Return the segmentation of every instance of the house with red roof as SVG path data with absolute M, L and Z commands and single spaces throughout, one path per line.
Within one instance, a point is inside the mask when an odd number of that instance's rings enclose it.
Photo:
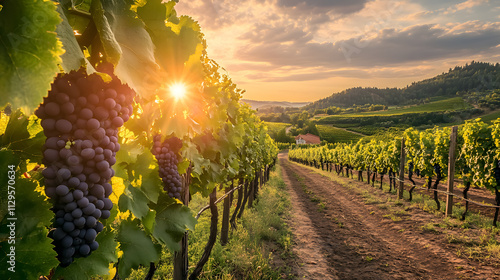
M 309 133 L 308 133 L 304 135 L 300 135 L 300 134 L 295 137 L 296 143 L 297 144 L 320 144 L 321 142 L 320 137 Z

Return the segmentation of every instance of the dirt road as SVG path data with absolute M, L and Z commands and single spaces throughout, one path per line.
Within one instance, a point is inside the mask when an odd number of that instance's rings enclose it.
M 436 217 L 417 208 L 407 207 L 406 212 L 400 213 L 400 219 L 390 219 L 386 217 L 388 212 L 375 204 L 365 204 L 361 195 L 348 186 L 343 185 L 306 167 L 288 161 L 287 154 L 281 153 L 279 158 L 285 183 L 290 194 L 293 209 L 291 221 L 297 258 L 297 264 L 294 272 L 299 279 L 500 279 L 499 269 L 477 263 L 457 256 L 456 247 L 448 243 L 442 234 L 423 231 L 422 226 Z M 348 184 L 365 184 L 351 179 Z

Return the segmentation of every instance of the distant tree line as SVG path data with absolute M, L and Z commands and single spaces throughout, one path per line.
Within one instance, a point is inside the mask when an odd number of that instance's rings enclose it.
M 320 136 L 320 135 L 315 123 L 309 119 L 313 116 L 305 110 L 301 112 L 289 114 L 288 123 L 290 123 L 292 127 L 290 128 L 289 133 L 286 132 L 286 128 L 281 129 L 276 133 L 270 133 L 270 135 L 275 141 L 283 143 L 295 143 L 295 140 L 293 136 L 310 133 L 315 135 Z M 261 116 L 261 119 L 265 121 L 271 121 L 267 120 Z
M 312 103 L 301 108 L 310 112 L 334 107 L 347 108 L 355 106 L 357 104 L 378 104 L 387 106 L 417 104 L 423 99 L 430 98 L 437 96 L 450 96 L 463 95 L 473 92 L 481 92 L 496 89 L 500 89 L 500 63 L 493 64 L 473 61 L 465 66 L 457 66 L 447 72 L 426 80 L 415 82 L 404 88 L 366 88 L 358 87 L 348 89 Z

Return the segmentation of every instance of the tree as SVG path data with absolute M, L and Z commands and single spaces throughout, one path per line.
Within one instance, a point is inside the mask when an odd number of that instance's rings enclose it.
M 293 138 L 287 135 L 286 132 L 286 128 L 282 128 L 277 134 L 275 140 L 277 141 L 275 142 L 286 143 L 292 143 L 294 142 Z

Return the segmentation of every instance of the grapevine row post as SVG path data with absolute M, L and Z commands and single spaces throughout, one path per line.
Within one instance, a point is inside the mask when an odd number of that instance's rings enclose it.
M 457 136 L 458 126 L 453 126 L 450 137 L 450 144 L 448 170 L 448 178 L 447 191 L 448 193 L 446 203 L 446 210 L 445 215 L 449 217 L 452 215 L 453 205 L 453 194 L 452 196 L 454 185 L 455 162 L 456 154 Z
M 222 246 L 226 245 L 228 241 L 229 234 L 229 219 L 231 203 L 231 195 L 229 195 L 224 199 L 224 203 L 223 214 L 221 232 L 220 241 Z M 227 193 L 233 189 L 234 183 L 233 185 L 234 180 L 231 180 L 231 183 L 225 189 L 225 193 Z
M 404 176 L 405 156 L 405 139 L 404 136 L 402 139 L 401 148 L 400 163 L 400 167 L 399 182 L 398 197 L 399 199 L 403 199 L 404 183 Z
M 218 211 L 217 207 L 215 203 L 217 199 L 217 187 L 215 187 L 210 195 L 210 208 L 212 217 L 211 218 L 211 222 L 209 238 L 201 258 L 198 262 L 194 270 L 190 276 L 189 275 L 189 280 L 194 280 L 198 278 L 203 269 L 203 267 L 209 259 L 212 249 L 216 241 L 217 235 L 218 215 Z
M 176 280 L 183 280 L 187 279 L 189 266 L 188 259 L 188 232 L 185 232 L 183 237 L 181 241 L 181 250 L 174 253 L 174 269 L 173 274 L 174 272 L 173 279 Z M 183 184 L 184 194 L 182 198 L 182 202 L 183 202 L 185 206 L 188 206 L 190 198 L 190 193 L 189 189 L 191 172 L 191 165 L 187 170 L 183 177 L 182 184 Z
M 242 178 L 240 178 L 238 184 L 240 186 L 238 190 L 238 195 L 237 204 L 232 216 L 230 220 L 231 227 L 234 229 L 236 229 L 236 217 L 240 209 L 242 202 L 244 193 L 246 189 L 246 184 L 244 189 L 241 185 L 245 184 L 244 183 L 244 179 Z

